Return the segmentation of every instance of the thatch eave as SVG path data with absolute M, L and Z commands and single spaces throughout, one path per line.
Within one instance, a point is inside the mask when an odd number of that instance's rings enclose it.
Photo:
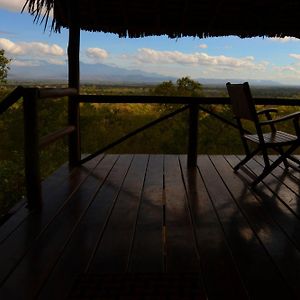
M 226 0 L 200 0 L 196 1 L 188 0 L 155 0 L 144 2 L 135 0 L 27 0 L 28 10 L 34 16 L 36 21 L 47 20 L 51 12 L 53 16 L 52 30 L 58 31 L 62 28 L 70 28 L 70 14 L 76 2 L 78 6 L 76 20 L 81 30 L 96 32 L 114 33 L 122 37 L 137 37 L 166 35 L 171 38 L 176 38 L 185 36 L 200 37 L 198 38 L 235 35 L 243 38 L 259 36 L 267 37 L 284 36 L 300 37 L 300 2 L 296 0 Z

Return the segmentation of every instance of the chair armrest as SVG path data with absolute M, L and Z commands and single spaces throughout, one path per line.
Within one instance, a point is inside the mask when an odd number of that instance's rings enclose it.
M 293 119 L 300 118 L 300 111 L 293 113 L 288 115 L 277 118 L 272 120 L 268 120 L 259 122 L 260 125 L 268 125 L 284 121 L 291 119 Z
M 269 109 L 265 109 L 258 111 L 257 110 L 257 115 L 269 113 L 273 112 L 276 113 L 279 111 L 275 108 L 267 108 Z
M 257 112 L 257 116 L 258 115 L 264 114 L 266 118 L 268 121 L 273 120 L 271 113 L 276 113 L 279 111 L 275 108 L 267 108 L 269 109 L 264 109 L 260 111 Z M 269 125 L 272 132 L 276 132 L 276 128 L 274 124 L 272 123 L 269 124 Z

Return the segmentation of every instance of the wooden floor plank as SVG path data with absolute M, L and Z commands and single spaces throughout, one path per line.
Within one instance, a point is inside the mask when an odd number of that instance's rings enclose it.
M 283 163 L 280 165 L 272 171 L 272 175 L 276 178 L 278 182 L 280 182 L 286 186 L 289 190 L 287 190 L 288 194 L 291 191 L 297 195 L 292 199 L 292 201 L 298 203 L 297 199 L 299 199 L 300 191 L 299 189 L 300 185 L 300 178 L 295 177 L 295 173 L 300 173 L 300 172 L 297 172 L 290 168 L 289 169 L 285 169 Z M 263 160 L 261 156 L 256 156 L 255 159 L 260 165 L 264 166 L 264 164 Z M 270 160 L 274 162 L 274 156 L 270 156 Z
M 297 246 L 300 250 L 300 228 L 299 219 L 296 214 L 292 211 L 290 207 L 286 205 L 284 201 L 278 196 L 277 191 L 272 189 L 268 186 L 264 184 L 261 184 L 254 190 L 261 200 L 262 204 L 265 208 L 272 216 L 275 221 L 279 224 L 282 229 Z M 247 174 L 244 169 L 236 173 L 248 183 L 249 183 L 254 179 L 247 176 L 248 172 L 250 173 L 258 168 L 257 172 L 261 172 L 261 166 L 254 161 L 248 164 L 249 168 Z M 236 164 L 240 161 L 241 157 L 230 156 L 226 156 L 226 158 L 232 166 Z M 277 184 L 280 191 L 281 184 Z
M 140 278 L 157 278 L 182 278 L 178 274 L 191 276 L 200 282 L 200 299 L 297 299 L 293 293 L 300 295 L 300 228 L 299 189 L 300 175 L 294 172 L 291 176 L 281 177 L 282 167 L 278 168 L 253 190 L 249 190 L 250 174 L 261 172 L 261 158 L 253 159 L 246 168 L 233 173 L 232 166 L 241 160 L 236 156 L 198 156 L 198 169 L 187 169 L 186 156 L 168 155 L 107 155 L 89 162 L 66 177 L 67 169 L 54 175 L 44 187 L 45 204 L 41 211 L 22 216 L 20 221 L 11 219 L 14 226 L 8 227 L 0 234 L 0 299 L 65 299 L 81 274 L 100 279 L 110 273 L 111 278 Z
M 183 182 L 178 157 L 174 155 L 165 155 L 164 167 L 165 189 L 165 217 L 166 239 L 166 268 L 167 272 L 175 272 L 179 271 L 194 272 L 200 271 L 200 265 L 195 238 L 190 216 Z
M 162 237 L 163 229 L 163 201 L 162 197 L 163 193 L 163 155 L 151 155 L 149 161 L 141 202 L 137 223 L 135 235 L 132 252 L 130 257 L 129 272 L 164 272 L 163 255 L 163 241 Z
M 263 255 L 264 250 L 261 245 L 249 223 L 236 204 L 230 193 L 207 156 L 201 156 L 198 160 L 199 167 L 205 183 L 218 215 L 222 223 L 226 237 L 232 251 L 233 256 L 237 264 L 245 284 L 251 297 L 255 296 L 259 296 L 259 290 L 255 290 L 255 287 L 251 283 L 251 278 L 253 278 L 259 268 L 259 264 L 256 264 L 257 256 Z
M 27 207 L 27 203 L 26 199 L 24 199 L 10 210 L 8 214 L 11 214 L 11 216 L 5 223 L 0 226 L 0 244 L 4 242 L 33 211 L 29 210 Z M 60 185 L 63 185 L 66 181 L 70 181 L 70 177 L 75 178 L 80 170 L 76 168 L 70 171 L 68 164 L 65 163 L 51 174 L 47 179 L 42 182 L 43 202 L 49 202 L 49 191 L 53 191 L 58 189 Z M 94 167 L 96 162 L 100 160 L 102 156 L 99 156 L 98 158 L 87 163 L 86 164 L 86 168 L 90 169 Z M 57 199 L 62 200 L 58 196 Z M 51 201 L 51 205 L 53 205 L 53 201 Z
M 13 208 L 9 213 L 13 215 L 0 227 L 0 244 L 4 242 L 18 227 L 29 215 L 31 212 L 27 207 L 27 203 L 26 198 L 21 204 L 21 206 L 17 205 L 18 207 L 17 209 Z M 46 180 L 42 182 L 43 199 L 45 199 L 45 191 L 56 188 L 60 184 L 64 181 L 67 180 L 70 175 L 70 172 L 67 164 L 64 164 L 50 175 Z
M 6 219 L 4 223 L 0 225 L 0 245 L 5 242 L 5 241 L 22 223 L 29 215 L 31 212 L 27 207 L 27 202 L 25 199 L 18 203 L 18 208 L 15 208 L 8 213 L 9 217 L 10 218 Z
M 44 201 L 42 209 L 38 211 L 35 211 L 28 216 L 24 221 L 8 238 L 4 243 L 0 245 L 0 253 L 2 254 L 0 257 L 0 285 L 20 261 L 32 244 L 38 237 L 68 200 L 69 198 L 79 187 L 86 179 L 88 175 L 87 171 L 83 172 L 81 168 L 77 168 L 71 175 L 68 181 L 64 184 L 58 186 L 54 189 L 43 191 L 44 195 Z M 96 166 L 99 161 L 101 161 L 102 157 L 100 158 L 95 158 L 90 164 Z
M 128 269 L 129 255 L 131 250 L 133 235 L 134 235 L 136 222 L 146 171 L 149 155 L 135 155 L 134 158 L 124 182 L 123 187 L 119 195 L 97 250 L 89 268 L 87 271 L 93 273 L 105 273 L 124 272 Z
M 73 194 L 71 198 L 61 210 L 51 223 L 47 227 L 36 241 L 32 243 L 30 249 L 23 258 L 17 268 L 9 278 L 5 282 L 0 290 L 0 298 L 5 299 L 33 299 L 54 265 L 64 248 L 66 242 L 69 236 L 89 205 L 98 189 L 101 185 L 103 181 L 97 180 L 94 176 L 89 176 L 85 182 L 85 184 L 80 186 L 78 190 Z M 104 158 L 101 162 L 102 177 L 105 178 L 111 169 L 113 164 L 117 157 L 115 156 L 109 156 Z M 13 289 L 17 285 L 19 289 Z M 31 276 L 25 276 L 29 273 Z
M 124 179 L 132 160 L 133 155 L 122 155 L 118 160 L 88 209 L 88 210 L 75 230 L 60 259 L 39 293 L 39 299 L 65 299 L 80 274 L 84 272 L 92 256 L 98 240 L 101 236 L 103 232 L 111 210 L 123 184 Z M 101 168 L 97 168 L 92 174 L 101 180 L 103 176 Z
M 273 247 L 265 241 L 264 244 L 277 267 L 280 271 L 282 275 L 292 288 L 295 294 L 299 295 L 300 291 L 299 280 L 300 282 L 300 252 L 289 234 L 298 235 L 299 231 L 295 231 L 295 227 L 299 227 L 299 219 L 288 209 L 280 201 L 275 194 L 267 195 L 270 191 L 261 183 L 255 190 L 256 195 L 259 197 L 262 204 L 267 204 L 268 212 L 277 216 L 272 218 L 284 229 L 283 234 L 286 234 L 288 238 L 284 241 L 281 239 L 269 240 L 269 243 L 274 243 L 275 247 Z M 247 166 L 257 168 L 256 163 L 253 159 Z M 232 165 L 236 162 L 231 161 Z
M 213 208 L 212 204 L 202 179 L 198 171 L 187 169 L 187 161 L 186 156 L 181 156 L 180 160 L 182 165 L 183 175 L 187 192 L 190 209 L 195 229 L 202 273 L 208 299 L 247 299 L 248 297 L 234 261 L 232 257 L 230 248 L 228 246 L 220 223 Z
M 294 246 L 274 221 L 249 189 L 247 184 L 234 175 L 232 170 L 223 156 L 212 156 L 211 160 L 230 191 L 233 195 L 237 204 L 246 217 L 255 233 L 245 231 L 241 234 L 248 236 L 248 245 L 252 254 L 251 266 L 248 265 L 241 269 L 241 275 L 243 276 L 245 283 L 248 287 L 251 298 L 258 299 L 259 297 L 267 299 L 268 298 L 295 299 L 295 295 L 291 293 L 291 289 L 288 282 L 286 282 L 269 255 L 265 250 L 269 252 L 276 251 L 281 252 L 282 248 L 287 246 L 292 247 Z M 264 248 L 257 242 L 256 235 L 260 239 L 260 243 L 264 244 Z M 261 271 L 257 272 L 258 268 Z
M 278 196 L 284 204 L 288 207 L 296 214 L 298 218 L 300 218 L 299 205 L 300 198 L 297 194 L 291 193 L 289 189 L 280 181 L 278 181 L 276 177 L 271 173 L 272 174 L 270 174 L 264 178 L 263 182 L 258 184 L 258 186 L 263 184 L 263 183 L 271 190 L 278 195 Z M 263 166 L 253 159 L 248 162 L 247 165 L 250 169 L 256 176 L 260 174 L 263 170 Z M 286 176 L 282 173 L 282 178 Z

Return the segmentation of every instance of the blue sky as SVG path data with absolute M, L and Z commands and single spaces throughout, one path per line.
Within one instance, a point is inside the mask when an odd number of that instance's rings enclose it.
M 300 84 L 300 40 L 290 37 L 280 38 L 260 38 L 242 39 L 235 37 L 211 38 L 202 39 L 196 38 L 190 38 L 170 39 L 164 36 L 134 39 L 122 38 L 112 34 L 81 32 L 81 60 L 86 63 L 102 63 L 129 69 L 139 69 L 144 71 L 177 77 L 188 76 L 195 78 L 234 78 L 242 80 L 256 79 L 271 80 L 287 84 Z M 51 32 L 48 28 L 44 33 L 44 27 L 33 23 L 33 17 L 25 13 L 19 13 L 25 0 L 0 0 L 0 48 L 5 49 L 7 56 L 13 59 L 11 69 L 16 65 L 23 66 L 40 64 L 44 61 L 51 64 L 66 65 L 66 52 L 68 37 L 68 33 L 65 29 L 59 34 Z

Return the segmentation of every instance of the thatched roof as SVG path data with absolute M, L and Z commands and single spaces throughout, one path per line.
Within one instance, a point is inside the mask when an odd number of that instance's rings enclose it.
M 78 23 L 83 30 L 115 33 L 121 36 L 137 37 L 153 35 L 166 35 L 170 37 L 195 36 L 201 37 L 235 35 L 242 37 L 263 36 L 289 36 L 300 37 L 300 0 L 188 0 L 151 0 L 147 1 L 141 0 L 28 0 L 30 13 L 42 18 L 42 11 L 49 11 L 53 9 L 54 20 L 53 25 L 54 30 L 58 30 L 62 27 L 69 27 L 70 5 L 74 6 L 74 2 L 78 1 Z

